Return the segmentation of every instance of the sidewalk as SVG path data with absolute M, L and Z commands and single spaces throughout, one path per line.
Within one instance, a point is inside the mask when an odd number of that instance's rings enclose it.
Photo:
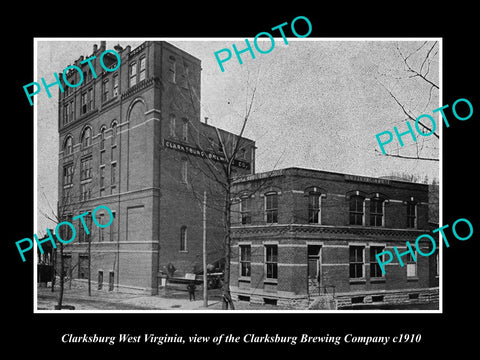
M 171 310 L 221 310 L 221 303 L 218 290 L 209 291 L 208 309 L 203 307 L 203 302 L 202 293 L 197 291 L 195 301 L 189 301 L 187 291 L 169 290 L 167 296 L 160 295 L 154 296 L 113 291 L 111 292 L 93 289 L 91 291 L 91 296 L 89 296 L 86 288 L 73 286 L 64 290 L 63 305 L 70 305 L 74 306 L 76 310 Z M 54 306 L 58 303 L 59 292 L 57 288 L 52 293 L 50 287 L 37 287 L 37 310 L 54 310 Z

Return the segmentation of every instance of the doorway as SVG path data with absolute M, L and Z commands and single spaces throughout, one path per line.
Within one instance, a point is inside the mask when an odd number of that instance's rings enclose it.
M 320 294 L 320 290 L 322 286 L 321 265 L 321 245 L 307 245 L 307 251 L 308 263 L 307 261 L 308 269 L 308 294 L 311 295 Z

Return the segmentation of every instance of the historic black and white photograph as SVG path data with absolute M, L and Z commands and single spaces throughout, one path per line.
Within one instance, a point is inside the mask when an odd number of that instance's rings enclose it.
M 35 101 L 36 177 L 35 200 L 37 245 L 31 249 L 35 253 L 35 312 L 77 311 L 82 312 L 389 312 L 441 312 L 441 239 L 435 229 L 439 228 L 441 174 L 442 38 L 347 38 L 283 37 L 272 33 L 274 37 L 228 38 L 39 38 L 35 40 L 35 79 L 26 89 L 25 106 Z M 459 102 L 456 108 L 459 117 L 468 115 L 468 104 Z

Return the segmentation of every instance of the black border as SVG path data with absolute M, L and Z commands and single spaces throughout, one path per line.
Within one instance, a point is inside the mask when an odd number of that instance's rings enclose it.
M 475 323 L 470 324 L 475 313 L 476 263 L 478 248 L 478 215 L 471 206 L 476 202 L 477 163 L 475 148 L 476 126 L 479 111 L 478 90 L 474 88 L 479 77 L 476 53 L 474 7 L 455 3 L 448 10 L 414 4 L 387 4 L 384 9 L 344 5 L 333 10 L 319 5 L 293 9 L 289 6 L 276 13 L 270 10 L 263 13 L 242 3 L 235 7 L 226 2 L 218 8 L 203 3 L 200 10 L 190 9 L 185 2 L 185 9 L 166 10 L 160 4 L 146 5 L 146 15 L 128 13 L 127 4 L 118 5 L 119 9 L 95 11 L 93 7 L 81 16 L 79 8 L 73 7 L 57 17 L 50 10 L 40 14 L 32 9 L 35 18 L 22 17 L 22 32 L 13 34 L 6 43 L 10 57 L 4 68 L 9 82 L 4 91 L 8 116 L 4 116 L 4 148 L 6 191 L 7 228 L 5 241 L 6 259 L 4 290 L 6 345 L 19 351 L 27 344 L 47 354 L 72 354 L 131 350 L 161 354 L 181 354 L 186 350 L 208 355 L 219 352 L 227 356 L 236 353 L 224 351 L 240 348 L 247 357 L 259 349 L 275 353 L 296 353 L 307 350 L 314 357 L 345 350 L 380 353 L 391 352 L 413 356 L 418 353 L 441 354 L 444 349 L 459 348 L 467 352 L 475 343 Z M 444 314 L 134 314 L 33 314 L 33 257 L 28 255 L 25 263 L 21 263 L 14 241 L 33 235 L 33 112 L 26 101 L 22 86 L 33 81 L 33 37 L 102 36 L 142 37 L 251 37 L 300 15 L 308 17 L 314 27 L 310 37 L 443 37 L 443 104 L 451 104 L 459 98 L 468 98 L 474 107 L 474 116 L 467 121 L 452 120 L 448 129 L 443 128 L 443 223 L 452 224 L 457 218 L 468 218 L 474 226 L 474 237 L 464 242 L 452 240 L 450 248 L 444 250 L 443 284 Z M 316 344 L 291 346 L 286 344 L 172 345 L 155 345 L 135 344 L 116 346 L 62 344 L 60 338 L 63 333 L 113 335 L 120 333 L 143 334 L 148 332 L 175 334 L 186 336 L 196 334 L 210 337 L 226 332 L 242 337 L 245 333 L 292 335 L 302 334 L 343 336 L 347 334 L 393 336 L 402 333 L 423 334 L 420 344 L 339 346 Z

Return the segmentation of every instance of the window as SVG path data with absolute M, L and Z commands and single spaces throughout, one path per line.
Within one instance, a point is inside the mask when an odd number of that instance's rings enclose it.
M 105 186 L 105 167 L 103 164 L 100 168 L 100 189 L 103 189 Z
M 350 278 L 364 278 L 364 246 L 349 246 L 349 262 L 350 274 Z
M 373 226 L 383 226 L 383 207 L 384 203 L 382 199 L 378 198 L 373 198 L 371 199 L 370 200 L 370 225 Z
M 64 144 L 64 155 L 69 155 L 73 153 L 73 140 L 71 136 L 67 136 L 67 137 Z
M 104 150 L 105 148 L 105 133 L 106 129 L 105 126 L 102 126 L 100 130 L 100 150 Z
M 118 74 L 114 74 L 112 80 L 113 78 L 113 97 L 116 97 L 118 94 Z
M 241 199 L 240 207 L 241 219 L 241 223 L 244 224 L 250 224 L 251 222 L 251 209 L 252 199 L 249 197 L 244 197 L 242 198 Z
M 73 176 L 73 165 L 71 164 L 67 165 L 63 168 L 63 185 L 66 186 L 70 185 L 72 184 Z
M 105 79 L 102 84 L 102 101 L 107 101 L 109 96 L 109 80 L 107 79 Z
M 413 278 L 417 277 L 417 263 L 414 259 L 410 252 L 407 253 L 406 262 L 407 274 L 407 278 Z M 417 259 L 417 252 L 414 250 L 413 250 L 415 254 L 415 259 Z
M 87 94 L 85 91 L 81 96 L 81 113 L 84 114 L 87 112 Z
M 188 121 L 187 119 L 183 119 L 183 127 L 182 131 L 183 141 L 188 141 Z
M 188 63 L 187 65 L 184 61 L 183 68 L 183 73 L 181 77 L 181 86 L 184 88 L 188 88 L 188 80 L 189 72 Z
M 277 223 L 278 221 L 278 197 L 277 193 L 268 193 L 270 194 L 265 194 L 265 214 L 266 222 L 269 223 Z
M 169 117 L 169 124 L 170 136 L 175 137 L 176 135 L 176 119 L 174 114 L 170 114 Z
M 86 233 L 85 228 L 80 218 L 78 221 L 77 228 L 79 232 L 79 242 L 85 242 L 89 241 L 89 234 Z M 87 215 L 83 217 L 83 219 L 85 221 L 85 225 L 91 235 L 90 229 L 92 228 L 91 223 L 92 225 L 92 218 L 90 214 Z
M 407 205 L 407 228 L 416 228 L 416 204 L 413 202 L 408 202 Z
M 74 106 L 74 101 L 72 101 L 74 100 L 70 101 L 69 112 L 70 110 L 68 117 L 68 121 L 73 121 L 74 119 L 74 113 L 75 109 Z
M 180 235 L 180 251 L 187 251 L 187 228 L 186 226 L 182 226 L 181 228 Z
M 113 218 L 112 222 L 109 227 L 110 235 L 110 241 L 115 241 L 116 239 L 116 224 L 115 220 L 116 216 L 116 212 L 112 210 Z
M 371 246 L 370 249 L 370 277 L 375 278 L 379 277 L 383 277 L 383 275 L 379 264 L 377 260 L 376 255 L 381 253 L 384 249 L 384 247 L 376 246 Z M 381 257 L 382 263 L 383 261 L 383 254 Z
M 139 77 L 139 81 L 141 81 L 145 79 L 146 66 L 146 58 L 144 57 L 143 56 L 140 60 L 140 68 Z
M 103 242 L 104 240 L 104 228 L 100 227 L 98 229 L 98 240 L 99 242 Z M 104 214 L 102 213 L 100 213 L 96 219 L 99 224 L 104 225 Z
M 308 222 L 310 223 L 314 223 L 318 224 L 321 223 L 320 212 L 320 201 L 321 197 L 319 193 L 309 193 L 308 200 Z
M 64 124 L 68 123 L 70 119 L 69 120 L 70 109 L 70 105 L 68 102 L 65 106 L 64 111 Z
M 276 245 L 265 245 L 265 258 L 266 274 L 266 278 L 269 279 L 277 279 L 278 277 L 278 246 Z
M 92 138 L 91 129 L 90 127 L 86 127 L 83 131 L 81 140 L 82 148 L 85 148 L 91 145 L 92 143 Z
M 239 245 L 240 251 L 240 275 L 243 277 L 250 277 L 251 275 L 251 245 Z
M 111 163 L 111 186 L 114 187 L 115 187 L 116 183 L 116 163 Z
M 174 57 L 172 56 L 170 56 L 168 66 L 169 64 L 168 71 L 168 80 L 174 83 L 176 82 L 176 61 Z
M 81 160 L 81 170 L 80 175 L 81 175 L 80 179 L 83 180 L 91 179 L 92 177 L 92 157 L 88 157 Z
M 86 182 L 88 183 L 82 183 L 80 186 L 80 201 L 85 201 L 91 198 L 91 193 L 90 182 Z
M 188 163 L 186 159 L 183 159 L 182 161 L 181 176 L 181 180 L 183 183 L 187 183 L 188 181 Z
M 111 147 L 116 146 L 117 142 L 117 123 L 115 122 L 113 122 L 111 126 L 112 130 L 112 134 Z
M 358 195 L 354 195 L 350 197 L 349 219 L 350 225 L 363 225 L 363 217 L 364 211 L 363 213 L 364 198 Z
M 137 81 L 137 69 L 136 62 L 134 62 L 130 64 L 129 73 L 129 87 L 131 87 L 135 85 Z

